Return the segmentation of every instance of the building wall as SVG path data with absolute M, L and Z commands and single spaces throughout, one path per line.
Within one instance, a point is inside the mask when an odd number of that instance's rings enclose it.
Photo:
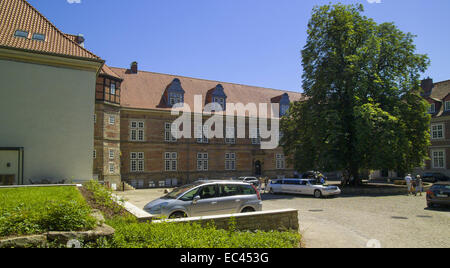
M 165 123 L 172 123 L 177 118 L 171 116 L 169 112 L 161 111 L 139 111 L 121 110 L 120 134 L 121 138 L 120 144 L 121 150 L 121 175 L 123 180 L 139 188 L 148 188 L 151 182 L 157 187 L 163 182 L 167 181 L 175 184 L 172 180 L 176 178 L 176 184 L 182 184 L 202 179 L 220 179 L 233 178 L 241 176 L 251 176 L 255 174 L 255 161 L 259 160 L 262 164 L 262 176 L 272 177 L 283 176 L 292 176 L 294 172 L 292 168 L 288 167 L 282 170 L 276 170 L 276 154 L 283 154 L 282 148 L 271 150 L 260 150 L 260 145 L 253 145 L 250 139 L 236 139 L 236 144 L 226 144 L 224 139 L 210 139 L 208 144 L 198 144 L 195 138 L 189 139 L 182 139 L 175 142 L 165 142 Z M 144 141 L 130 141 L 130 125 L 132 121 L 144 122 Z M 132 152 L 139 153 L 144 153 L 144 172 L 131 172 L 131 161 L 130 157 Z M 177 171 L 165 171 L 165 155 L 169 152 L 177 152 Z M 197 171 L 197 153 L 208 153 L 208 171 Z M 236 170 L 225 170 L 225 153 L 236 153 Z
M 42 65 L 3 60 L 0 60 L 0 78 L 2 85 L 0 92 L 0 147 L 24 147 L 24 183 L 45 179 L 55 181 L 83 181 L 92 179 L 92 154 L 94 141 L 93 136 L 94 131 L 93 122 L 96 73 L 92 71 L 86 71 L 46 66 Z
M 450 116 L 443 116 L 439 117 L 432 118 L 431 125 L 436 124 L 444 124 L 444 139 L 431 139 L 432 144 L 430 147 L 430 158 L 432 158 L 432 152 L 435 150 L 445 150 L 445 168 L 433 168 L 431 160 L 426 161 L 426 165 L 422 172 L 436 172 L 444 174 L 450 177 Z

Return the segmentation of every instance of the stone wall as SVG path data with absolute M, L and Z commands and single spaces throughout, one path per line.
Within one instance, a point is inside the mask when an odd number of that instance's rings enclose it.
M 235 221 L 237 229 L 241 231 L 254 231 L 258 230 L 263 231 L 289 231 L 287 230 L 299 231 L 299 223 L 298 210 L 292 209 L 284 209 L 286 210 L 267 211 L 236 214 L 221 215 L 217 216 L 197 217 L 172 220 L 167 220 L 164 222 L 183 223 L 198 223 L 204 226 L 212 223 L 219 229 L 223 229 L 228 230 L 231 222 Z M 151 223 L 156 224 L 164 221 L 154 221 Z

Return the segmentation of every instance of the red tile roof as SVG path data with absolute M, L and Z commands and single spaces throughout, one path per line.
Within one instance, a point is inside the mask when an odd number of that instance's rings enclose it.
M 25 0 L 0 0 L 0 46 L 10 48 L 21 49 L 33 52 L 92 60 L 101 61 L 99 57 L 79 45 L 71 38 L 58 29 L 47 19 Z M 17 30 L 28 31 L 28 38 L 18 37 L 14 36 Z M 32 40 L 32 34 L 45 34 L 45 41 Z
M 296 92 L 291 92 L 259 87 L 215 81 L 180 76 L 141 71 L 136 74 L 131 74 L 129 70 L 121 68 L 115 68 L 111 67 L 112 71 L 124 79 L 121 85 L 121 106 L 126 108 L 147 109 L 170 110 L 168 107 L 161 106 L 162 97 L 166 89 L 176 77 L 179 79 L 185 92 L 184 101 L 194 110 L 194 95 L 201 95 L 204 103 L 208 91 L 220 84 L 224 87 L 224 91 L 227 96 L 227 103 L 244 103 L 242 104 L 254 103 L 258 105 L 260 103 L 271 103 L 271 99 L 288 92 L 291 102 L 304 99 L 303 94 Z

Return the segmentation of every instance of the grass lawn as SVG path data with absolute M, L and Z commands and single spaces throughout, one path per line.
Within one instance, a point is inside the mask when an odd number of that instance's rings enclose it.
M 27 188 L 16 188 L 0 189 L 0 237 L 18 236 L 25 235 L 39 234 L 51 231 L 75 231 L 88 230 L 95 227 L 96 220 L 90 216 L 91 210 L 82 196 L 76 187 L 31 187 Z

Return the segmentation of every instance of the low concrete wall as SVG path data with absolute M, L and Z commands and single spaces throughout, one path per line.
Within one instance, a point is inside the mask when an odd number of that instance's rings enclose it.
M 388 185 L 384 186 L 378 185 L 378 187 L 345 187 L 341 189 L 342 191 L 342 195 L 406 195 L 407 193 L 407 188 L 406 186 L 398 185 Z M 431 184 L 424 184 L 424 192 L 425 192 L 431 188 Z
M 232 219 L 236 224 L 236 229 L 240 231 L 283 231 L 292 230 L 298 232 L 299 230 L 299 223 L 298 210 L 292 209 L 286 209 L 284 210 L 267 211 L 236 214 L 220 215 L 216 216 L 198 217 L 179 219 L 172 220 L 154 221 L 151 223 L 155 224 L 163 222 L 180 223 L 198 223 L 204 226 L 210 224 L 214 224 L 219 229 L 223 229 L 228 230 Z

